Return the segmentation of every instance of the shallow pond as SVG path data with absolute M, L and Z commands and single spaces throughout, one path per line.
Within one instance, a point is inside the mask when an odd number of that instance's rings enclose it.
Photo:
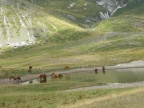
M 58 82 L 62 81 L 63 83 L 65 81 L 69 82 L 67 81 L 82 82 L 91 82 L 91 83 L 93 82 L 98 84 L 115 83 L 124 83 L 128 82 L 127 83 L 139 81 L 144 81 L 144 68 L 131 68 L 129 69 L 118 69 L 106 70 L 105 74 L 103 74 L 101 70 L 98 70 L 98 71 L 97 75 L 94 71 L 78 72 L 71 73 L 65 74 L 63 74 L 63 78 L 55 78 L 55 79 L 50 77 L 49 75 L 47 78 L 47 82 L 54 82 L 55 80 L 55 82 L 59 81 Z M 36 80 L 31 81 L 31 83 L 39 83 L 39 79 L 34 79 Z M 28 82 L 24 82 L 23 84 L 29 84 L 30 82 L 29 80 Z

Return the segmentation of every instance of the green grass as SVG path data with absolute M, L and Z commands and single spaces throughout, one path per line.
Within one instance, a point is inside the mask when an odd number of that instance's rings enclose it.
M 105 35 L 101 35 L 93 36 L 94 34 L 90 33 L 92 37 L 87 37 L 88 34 L 84 32 L 80 33 L 79 32 L 79 37 L 78 37 L 74 37 L 73 41 L 69 41 L 69 39 L 64 40 L 67 42 L 60 43 L 42 44 L 34 45 L 22 47 L 15 49 L 8 49 L 2 52 L 0 58 L 0 64 L 1 66 L 12 67 L 29 67 L 27 66 L 32 65 L 35 67 L 55 67 L 55 68 L 59 67 L 63 68 L 65 64 L 66 65 L 70 65 L 72 67 L 86 66 L 84 65 L 91 66 L 97 65 L 99 66 L 103 64 L 106 65 L 112 65 L 124 62 L 128 62 L 141 59 L 143 60 L 143 48 L 144 42 L 142 33 L 135 33 L 131 32 L 125 33 L 113 33 Z M 69 30 L 66 34 L 70 35 L 71 39 L 74 36 L 70 34 Z M 84 37 L 85 34 L 87 36 L 86 37 L 82 39 L 78 38 L 82 36 Z M 74 39 L 76 40 L 78 41 L 74 41 Z
M 60 70 L 64 69 L 65 64 L 66 65 L 70 65 L 70 69 L 82 67 L 90 67 L 106 65 L 115 65 L 120 63 L 124 63 L 139 60 L 144 60 L 143 54 L 144 54 L 143 46 L 144 46 L 143 34 L 141 33 L 133 33 L 128 32 L 130 33 L 115 33 L 104 35 L 94 36 L 90 38 L 91 37 L 86 37 L 82 39 L 77 39 L 79 37 L 76 37 L 76 41 L 69 41 L 61 43 L 57 42 L 49 44 L 41 44 L 22 47 L 14 49 L 8 48 L 10 49 L 3 50 L 3 52 L 1 52 L 0 59 L 0 66 L 5 68 L 5 71 L 1 70 L 1 77 L 7 76 L 13 73 L 22 74 L 23 72 L 23 75 L 27 74 L 27 69 L 31 64 L 35 69 L 42 68 L 48 71 Z M 8 68 L 12 68 L 14 70 L 25 68 L 25 71 L 13 71 Z M 35 70 L 33 73 L 37 73 Z M 91 35 L 93 35 L 92 32 Z M 68 34 L 70 33 L 69 31 Z M 82 34 L 83 36 L 83 31 Z
M 136 17 L 131 15 L 127 15 L 125 16 L 113 17 L 109 19 L 103 21 L 95 28 L 97 31 L 110 32 L 114 31 L 115 32 L 143 32 L 144 23 L 144 19 L 139 17 Z
M 53 15 L 60 19 L 67 21 L 76 25 L 78 25 L 85 28 L 88 28 L 96 25 L 97 22 L 93 20 L 90 21 L 93 23 L 87 23 L 85 22 L 88 18 L 92 19 L 92 17 L 94 18 L 99 15 L 99 11 L 104 11 L 106 10 L 102 7 L 98 5 L 93 1 L 85 0 L 86 1 L 80 0 L 73 0 L 69 1 L 63 0 L 58 1 L 56 0 L 47 0 L 43 1 L 35 0 L 34 3 L 36 5 L 43 7 L 46 12 L 51 14 L 52 15 Z M 75 3 L 74 7 L 68 8 L 72 3 Z M 87 4 L 86 6 L 83 4 Z M 70 14 L 70 18 L 69 16 Z
M 144 26 L 143 7 L 143 3 L 136 5 L 132 4 L 127 7 L 120 10 L 111 18 L 102 21 L 98 23 L 94 21 L 91 25 L 84 22 L 88 16 L 96 17 L 100 9 L 101 10 L 106 11 L 101 7 L 94 4 L 92 0 L 85 0 L 87 1 L 79 0 L 68 1 L 62 0 L 59 1 L 55 0 L 45 0 L 46 4 L 41 0 L 34 0 L 37 2 L 35 4 L 31 5 L 27 2 L 21 3 L 20 7 L 21 11 L 17 11 L 22 19 L 23 19 L 21 15 L 25 9 L 31 16 L 33 25 L 34 35 L 35 35 L 37 44 L 18 48 L 6 48 L 6 46 L 0 49 L 0 78 L 8 77 L 13 74 L 18 75 L 24 75 L 28 74 L 27 70 L 30 65 L 34 67 L 33 74 L 39 73 L 38 68 L 44 69 L 47 72 L 59 70 L 63 70 L 65 65 L 69 65 L 71 69 L 82 67 L 92 67 L 106 65 L 115 65 L 121 63 L 125 63 L 138 60 L 144 60 L 144 48 L 143 50 L 144 42 L 143 28 Z M 70 92 L 56 92 L 69 89 L 76 88 L 84 86 L 96 85 L 93 81 L 93 79 L 86 78 L 81 81 L 78 77 L 72 81 L 64 81 L 64 80 L 49 82 L 46 84 L 23 85 L 5 86 L 0 85 L 0 106 L 4 108 L 12 108 L 16 107 L 21 108 L 31 108 L 35 106 L 35 108 L 57 108 L 71 106 L 78 103 L 78 106 L 82 104 L 87 100 L 91 100 L 95 102 L 95 98 L 99 98 L 102 96 L 116 95 L 118 93 L 123 93 L 139 89 L 140 88 L 112 89 L 106 89 Z M 120 105 L 125 106 L 127 103 L 125 103 L 128 98 L 124 99 L 119 98 L 115 98 L 120 102 L 114 102 L 114 98 L 102 101 L 96 103 L 97 106 L 101 108 L 100 106 L 107 107 L 108 102 L 110 107 L 115 107 L 117 103 Z M 136 92 L 138 93 L 132 96 L 130 95 L 127 96 L 134 101 L 128 101 L 129 106 L 133 106 L 136 99 L 141 100 L 135 104 L 135 106 L 140 106 L 142 97 L 141 92 Z M 20 26 L 19 20 L 17 17 L 15 23 L 10 19 L 8 18 L 13 27 L 10 31 L 19 30 Z M 16 16 L 8 5 L 2 7 L 10 11 L 5 15 L 8 17 L 12 17 Z M 2 20 L 0 20 L 1 26 L 3 29 L 3 35 L 6 35 L 6 30 Z M 66 7 L 72 3 L 72 2 L 76 2 L 75 8 L 69 9 Z M 71 19 L 67 18 L 67 13 L 75 17 L 76 21 L 72 21 Z M 90 101 L 89 105 L 83 106 L 81 107 L 89 107 L 93 108 L 95 104 L 92 105 Z M 96 26 L 93 30 L 87 30 L 80 27 L 86 28 Z M 42 32 L 44 26 L 49 32 Z M 87 3 L 87 10 L 82 10 L 85 8 L 84 4 Z M 32 6 L 31 9 L 28 10 L 27 6 Z M 6 36 L 2 37 L 6 40 L 7 38 Z M 18 28 L 15 28 L 17 24 Z M 24 20 L 25 24 L 27 22 Z
M 74 105 L 80 102 L 81 103 L 82 103 L 86 100 L 89 100 L 98 99 L 102 97 L 110 97 L 113 95 L 136 91 L 138 90 L 138 92 L 135 93 L 142 93 L 139 91 L 140 90 L 142 89 L 138 88 L 134 88 L 116 89 L 106 89 L 90 90 L 84 91 L 66 92 L 52 92 L 50 88 L 47 85 L 43 84 L 41 85 L 37 85 L 19 86 L 0 86 L 0 106 L 4 108 L 9 108 L 9 107 L 13 108 L 16 107 L 21 108 L 19 107 L 28 108 L 34 107 L 37 108 L 61 108 L 65 107 L 70 108 L 71 105 Z M 62 87 L 60 86 L 59 86 L 60 89 Z M 101 102 L 100 100 L 99 105 Z M 128 104 L 132 104 L 132 101 L 131 103 Z M 57 88 L 58 86 L 56 84 Z M 54 88 L 53 88 L 53 89 L 57 90 Z M 52 87 L 51 84 L 50 86 Z M 121 105 L 123 105 L 122 103 Z
M 120 108 L 124 107 L 129 108 L 138 108 L 136 107 L 142 108 L 143 106 L 143 95 L 142 95 L 144 91 L 141 88 L 140 92 L 138 89 L 138 92 L 135 88 L 135 90 L 133 89 L 132 91 L 128 91 L 111 94 L 112 95 L 103 96 L 99 98 L 89 99 L 84 100 L 86 101 L 76 102 L 76 103 L 72 105 L 73 104 L 65 106 L 64 108 L 68 107 L 71 108 L 77 108 L 81 107 L 86 108 L 106 108 L 104 107 L 113 108 L 111 107 Z
M 144 3 L 142 0 L 140 1 L 142 2 L 140 2 L 136 0 L 135 2 L 131 3 L 128 4 L 125 8 L 121 9 L 118 10 L 115 14 L 115 16 L 119 16 L 120 14 L 120 16 L 125 15 L 132 15 L 137 16 L 138 14 L 139 17 L 144 15 L 143 13 Z

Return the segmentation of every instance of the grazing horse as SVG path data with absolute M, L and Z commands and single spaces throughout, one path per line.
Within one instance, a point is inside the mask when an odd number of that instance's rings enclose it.
M 40 81 L 40 83 L 42 83 L 46 82 L 46 79 L 47 77 L 45 73 L 43 73 L 39 75 Z
M 98 74 L 98 69 L 96 68 L 95 70 L 95 74 Z
M 64 76 L 62 74 L 58 74 L 52 73 L 51 76 L 53 78 L 60 78 Z
M 69 68 L 69 66 L 65 66 L 64 69 L 68 70 Z
M 106 67 L 102 66 L 102 71 L 104 75 L 105 73 L 105 68 Z
M 32 66 L 29 66 L 29 69 L 32 69 Z
M 11 75 L 10 80 L 12 79 L 16 81 L 21 81 L 21 77 L 19 76 L 12 76 Z
M 32 66 L 29 66 L 28 72 L 31 73 L 32 71 Z

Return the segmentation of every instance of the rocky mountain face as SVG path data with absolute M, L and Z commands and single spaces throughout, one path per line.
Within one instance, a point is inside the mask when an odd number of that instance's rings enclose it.
M 125 7 L 130 4 L 141 2 L 143 1 L 141 0 L 88 0 L 82 1 L 76 0 L 78 1 L 72 0 L 63 1 L 51 0 L 44 0 L 43 3 L 38 0 L 26 0 L 32 3 L 43 7 L 47 10 L 53 14 L 58 17 L 66 18 L 71 21 L 75 23 L 84 28 L 91 28 L 96 27 L 99 21 L 107 19 L 114 15 L 115 12 L 120 9 Z
M 27 2 L 24 0 L 0 0 L 0 47 L 12 47 L 16 48 L 21 46 L 30 45 L 35 43 L 42 38 L 43 38 L 55 32 L 57 32 L 57 28 L 53 22 L 55 21 L 49 21 L 49 22 L 46 20 L 48 15 L 49 14 L 45 13 L 43 9 L 34 5 L 31 3 Z
M 0 0 L 0 47 L 7 46 L 17 47 L 19 46 L 28 45 L 32 44 L 36 42 L 38 36 L 40 36 L 45 37 L 54 32 L 58 32 L 58 27 L 51 21 L 46 21 L 45 18 L 46 17 L 50 14 L 51 14 L 56 17 L 61 19 L 65 22 L 67 20 L 71 21 L 71 22 L 76 24 L 83 28 L 92 28 L 96 26 L 99 21 L 109 18 L 114 15 L 114 14 L 118 9 L 123 8 L 130 4 L 139 2 L 143 2 L 143 0 L 86 0 L 82 2 L 78 0 L 77 1 L 73 0 L 60 1 L 54 0 L 42 0 L 44 1 L 38 0 Z
M 122 8 L 126 6 L 128 4 L 124 2 L 124 0 L 119 1 L 117 0 L 96 0 L 96 3 L 106 9 L 106 12 L 105 13 L 100 11 L 99 14 L 100 12 L 100 18 L 102 19 L 106 19 L 110 17 L 120 8 Z
M 98 16 L 101 20 L 106 19 L 112 16 L 113 16 L 113 15 L 118 9 L 123 8 L 130 4 L 135 3 L 142 2 L 142 0 L 95 0 L 96 4 L 98 4 L 98 5 L 103 7 L 105 10 L 106 11 L 99 11 L 99 16 Z
M 4 45 L 16 47 L 14 46 L 21 46 L 35 42 L 33 30 L 33 27 L 31 13 L 33 13 L 31 9 L 29 4 L 26 4 L 22 2 L 21 3 L 17 2 L 16 4 L 15 0 L 0 0 L 0 47 L 4 46 Z M 32 12 L 29 12 L 30 11 Z

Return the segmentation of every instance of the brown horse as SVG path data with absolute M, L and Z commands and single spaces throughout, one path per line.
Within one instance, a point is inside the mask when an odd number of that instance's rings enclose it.
M 12 79 L 16 81 L 21 81 L 21 77 L 19 76 L 12 76 L 11 75 L 10 80 Z
M 46 81 L 47 76 L 45 75 L 47 74 L 43 73 L 39 75 L 40 81 L 40 83 L 45 83 Z
M 68 70 L 69 68 L 69 66 L 65 66 L 64 69 Z
M 40 73 L 39 78 L 46 78 L 46 74 L 41 74 Z
M 53 78 L 60 78 L 64 76 L 62 74 L 58 74 L 52 73 L 51 76 Z

